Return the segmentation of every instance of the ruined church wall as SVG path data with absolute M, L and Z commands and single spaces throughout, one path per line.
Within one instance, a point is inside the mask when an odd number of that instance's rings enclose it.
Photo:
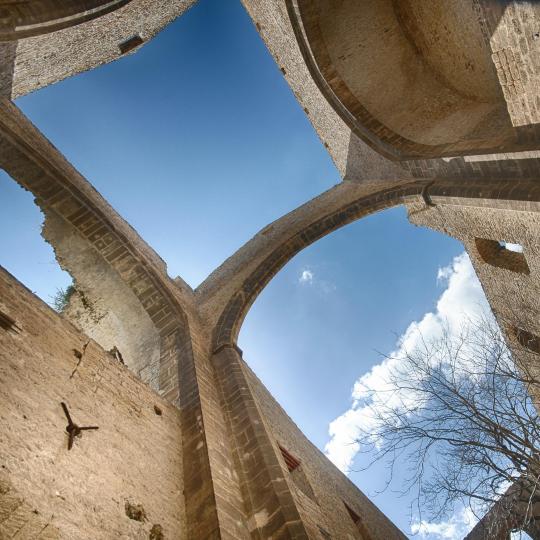
M 45 238 L 54 248 L 57 260 L 74 278 L 75 291 L 70 297 L 63 315 L 87 335 L 108 351 L 116 347 L 120 353 L 126 366 L 155 390 L 159 389 L 160 337 L 154 324 L 133 292 L 112 267 L 90 243 L 80 235 L 78 231 L 53 211 L 49 211 L 46 216 L 42 233 Z
M 295 475 L 296 471 L 289 473 L 283 460 L 282 463 L 285 476 L 288 480 L 303 520 L 310 532 L 316 538 L 324 536 L 321 530 L 325 531 L 333 538 L 344 540 L 394 540 L 407 538 L 342 472 L 338 470 L 302 432 L 276 401 L 270 393 L 248 366 L 244 362 L 244 368 L 249 384 L 265 420 L 267 427 L 275 441 L 301 462 L 300 468 L 303 474 L 301 478 Z M 360 518 L 369 536 L 362 536 L 347 510 L 346 503 Z
M 13 99 L 76 74 L 115 60 L 151 39 L 168 24 L 181 15 L 193 5 L 196 0 L 172 0 L 155 4 L 154 0 L 132 0 L 121 8 L 86 22 L 53 32 L 8 42 L 0 42 L 0 51 L 4 60 L 0 69 L 0 95 Z
M 427 207 L 422 203 L 408 205 L 409 219 L 414 224 L 428 227 L 449 235 L 461 241 L 468 253 L 487 298 L 505 334 L 516 359 L 524 365 L 535 370 L 540 377 L 540 355 L 524 348 L 516 340 L 512 328 L 519 328 L 540 337 L 540 203 L 534 201 L 522 203 L 502 201 L 479 200 L 475 201 L 457 200 L 452 205 L 449 200 L 442 203 L 434 196 L 433 201 L 437 206 Z M 522 257 L 517 255 L 517 260 L 525 260 L 528 268 L 524 271 L 519 271 L 521 267 L 507 268 L 496 259 L 487 263 L 479 248 L 477 239 L 518 244 L 523 248 Z M 515 260 L 516 255 L 510 255 Z M 535 397 L 540 401 L 540 396 Z
M 164 538 L 186 539 L 185 530 L 180 412 L 148 387 L 95 343 L 47 306 L 6 272 L 0 269 L 0 311 L 15 320 L 18 329 L 0 331 L 0 537 L 67 539 L 148 539 L 153 527 L 155 533 L 161 528 Z M 98 425 L 100 430 L 86 432 L 67 450 L 66 420 L 60 402 L 67 403 L 74 421 L 82 425 Z M 147 519 L 141 522 L 126 516 L 126 502 L 143 507 Z

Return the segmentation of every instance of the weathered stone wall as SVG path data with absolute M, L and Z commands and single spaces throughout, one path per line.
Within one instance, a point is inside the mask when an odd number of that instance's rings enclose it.
M 61 0 L 16 0 L 8 3 L 3 2 L 0 12 L 0 41 L 13 40 L 32 35 L 38 35 L 78 24 L 112 11 L 130 1 L 128 0 L 72 0 L 68 3 Z
M 180 280 L 171 280 L 161 259 L 20 112 L 8 99 L 0 99 L 0 166 L 34 195 L 47 220 L 44 236 L 54 245 L 59 259 L 98 312 L 96 321 L 77 311 L 75 300 L 68 310 L 80 325 L 106 347 L 117 345 L 129 365 L 181 411 L 174 410 L 99 347 L 4 274 L 0 274 L 0 307 L 19 323 L 20 332 L 0 328 L 0 460 L 0 523 L 10 535 L 76 538 L 159 538 L 149 530 L 154 523 L 162 527 L 166 538 L 309 538 L 382 539 L 403 538 L 399 531 L 311 445 L 244 364 L 235 343 L 244 316 L 252 302 L 276 272 L 300 250 L 330 232 L 365 215 L 404 202 L 412 205 L 411 220 L 450 232 L 466 244 L 492 305 L 512 313 L 519 328 L 538 336 L 538 212 L 540 165 L 538 152 L 440 158 L 394 162 L 378 154 L 349 128 L 324 96 L 305 63 L 284 0 L 242 0 L 258 30 L 341 173 L 348 180 L 270 225 L 222 265 L 195 292 Z M 113 13 L 54 33 L 1 44 L 0 96 L 15 97 L 133 51 L 193 4 L 192 0 L 174 0 L 156 8 L 155 0 L 133 0 Z M 496 11 L 496 2 L 477 0 L 472 5 L 488 16 L 480 30 L 494 54 L 497 82 L 501 84 L 520 148 L 537 149 L 537 120 L 530 108 L 538 103 L 536 76 L 528 67 L 535 65 L 537 6 Z M 492 243 L 479 250 L 475 234 L 487 241 L 503 240 L 522 243 L 528 267 L 514 259 L 503 266 L 486 263 Z M 85 433 L 68 454 L 60 402 L 68 402 L 77 420 L 100 424 L 100 431 Z M 149 519 L 142 524 L 125 517 L 125 500 L 142 504 Z M 287 468 L 279 444 L 302 462 L 294 471 Z M 523 362 L 537 358 L 516 339 L 512 343 Z M 429 57 L 437 52 L 427 44 L 423 55 Z M 157 415 L 152 407 L 157 401 L 163 414 Z
M 155 4 L 154 0 L 131 0 L 127 5 L 93 20 L 50 33 L 19 39 L 13 47 L 6 47 L 4 56 L 0 65 L 0 95 L 13 99 L 71 76 L 117 59 L 154 37 L 158 32 L 192 6 L 195 0 L 172 0 Z
M 507 106 L 508 113 L 514 126 L 530 126 L 524 130 L 524 136 L 531 136 L 535 129 L 537 135 L 540 121 L 540 102 L 539 98 L 540 78 L 539 60 L 540 52 L 540 10 L 537 2 L 498 2 L 491 0 L 477 0 L 482 7 L 485 19 L 484 28 L 490 43 L 493 60 Z
M 464 244 L 489 302 L 508 340 L 517 361 L 523 365 L 537 370 L 540 376 L 540 354 L 522 347 L 515 334 L 516 328 L 540 337 L 539 299 L 540 295 L 540 202 L 519 202 L 489 200 L 475 201 L 466 199 L 442 202 L 435 196 L 432 201 L 436 206 L 428 207 L 417 204 L 408 204 L 409 218 L 412 223 L 429 227 L 455 237 Z M 522 245 L 523 254 L 502 249 L 497 242 L 507 242 Z M 485 240 L 490 241 L 497 257 L 491 258 L 485 254 Z M 535 396 L 540 402 L 540 396 Z
M 320 526 L 329 533 L 331 538 L 347 540 L 400 540 L 406 538 L 381 511 L 310 442 L 272 396 L 248 366 L 244 363 L 244 369 L 251 389 L 262 412 L 267 427 L 276 444 L 280 445 L 301 461 L 301 468 L 312 491 L 304 489 L 302 485 L 294 481 L 293 474 L 288 472 L 285 461 L 281 459 L 281 465 L 304 521 L 314 533 L 314 538 L 318 537 Z M 347 510 L 345 504 L 349 506 L 360 518 L 365 528 L 370 533 L 367 538 L 362 537 Z
M 304 110 L 322 142 L 330 153 L 341 175 L 346 173 L 348 150 L 351 131 L 333 109 L 320 92 L 312 78 L 304 61 L 290 21 L 284 0 L 241 0 L 244 6 L 251 17 L 258 31 L 288 83 L 296 98 Z
M 127 367 L 155 390 L 159 390 L 160 358 L 160 338 L 156 328 L 134 293 L 111 266 L 77 230 L 53 211 L 49 211 L 45 219 L 42 235 L 53 247 L 59 264 L 67 264 L 67 268 L 74 278 L 75 292 L 70 296 L 68 304 L 63 314 L 87 335 L 108 351 L 116 347 Z
M 18 329 L 8 330 L 0 327 L 0 538 L 103 539 L 148 539 L 154 526 L 154 535 L 160 526 L 165 538 L 187 538 L 185 530 L 180 413 L 175 407 L 160 397 L 92 341 L 44 304 L 4 271 L 0 269 L 0 311 L 15 319 Z M 60 405 L 61 401 L 67 403 L 74 421 L 82 425 L 98 425 L 99 431 L 86 431 L 67 451 L 66 419 Z M 142 523 L 126 516 L 126 502 L 144 507 L 146 518 Z

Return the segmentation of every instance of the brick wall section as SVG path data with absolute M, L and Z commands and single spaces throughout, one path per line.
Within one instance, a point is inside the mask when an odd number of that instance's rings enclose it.
M 307 496 L 294 483 L 290 482 L 292 492 L 306 527 L 313 531 L 309 538 L 321 538 L 319 526 L 329 532 L 332 538 L 342 540 L 367 540 L 360 537 L 357 529 L 346 509 L 344 502 L 361 517 L 369 533 L 369 540 L 402 540 L 406 538 L 370 500 L 331 463 L 303 434 L 246 364 L 242 361 L 242 368 L 257 405 L 260 409 L 271 436 L 275 442 L 282 445 L 297 458 L 301 460 L 301 466 L 314 492 L 314 500 Z M 284 460 L 280 460 L 283 474 L 289 474 Z
M 180 415 L 175 407 L 159 396 L 104 351 L 28 291 L 4 271 L 0 269 L 0 310 L 15 320 L 20 332 L 0 330 L 0 537 L 74 539 L 147 538 L 154 523 L 161 525 L 166 538 L 187 538 L 184 510 Z M 59 403 L 63 401 L 68 404 L 74 421 L 84 425 L 99 425 L 99 430 L 86 432 L 76 440 L 71 451 L 67 450 L 66 420 Z M 143 523 L 127 518 L 125 511 L 125 500 L 143 506 L 148 519 Z M 75 357 L 74 350 L 82 352 L 82 358 Z M 161 415 L 155 414 L 154 405 L 159 407 Z
M 490 510 L 483 517 L 463 540 L 508 540 L 511 536 L 512 532 L 522 530 L 526 532 L 530 538 L 538 538 L 540 535 L 540 526 L 535 519 L 539 512 L 538 503 L 534 504 L 531 508 L 528 500 L 529 496 L 525 494 L 521 495 L 521 502 L 516 503 L 517 494 L 523 489 L 518 479 L 514 484 L 509 487 L 498 502 L 494 504 Z M 511 507 L 512 511 L 508 511 Z
M 300 103 L 322 142 L 329 151 L 341 175 L 345 175 L 350 134 L 350 130 L 336 113 L 321 93 L 312 78 L 304 61 L 290 21 L 284 0 L 241 0 L 253 21 L 261 37 L 265 43 L 299 103 Z
M 523 130 L 521 138 L 525 140 L 538 137 L 539 129 L 535 124 L 540 124 L 540 96 L 538 92 L 540 85 L 540 66 L 539 62 L 540 50 L 540 13 L 536 2 L 513 2 L 501 3 L 490 0 L 475 0 L 480 5 L 486 28 L 486 39 L 491 47 L 493 60 L 513 126 L 529 126 Z

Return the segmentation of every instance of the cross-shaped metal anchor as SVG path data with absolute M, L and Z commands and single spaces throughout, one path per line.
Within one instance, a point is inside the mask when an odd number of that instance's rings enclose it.
M 66 426 L 66 430 L 69 434 L 68 443 L 68 451 L 72 448 L 75 437 L 82 435 L 82 430 L 95 430 L 100 429 L 96 426 L 86 426 L 82 427 L 75 424 L 72 420 L 66 404 L 61 401 L 61 405 L 68 421 L 68 425 Z

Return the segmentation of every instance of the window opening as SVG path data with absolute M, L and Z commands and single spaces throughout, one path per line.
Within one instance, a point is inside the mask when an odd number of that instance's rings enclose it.
M 118 46 L 121 54 L 125 54 L 142 44 L 143 40 L 140 35 L 136 34 L 121 42 L 120 42 Z
M 301 461 L 293 455 L 281 445 L 278 445 L 284 460 L 292 479 L 299 490 L 310 498 L 315 501 L 315 496 L 310 483 L 301 465 Z
M 530 270 L 523 252 L 523 247 L 519 244 L 505 242 L 481 238 L 475 238 L 476 247 L 480 256 L 485 263 L 517 273 L 530 274 Z
M 517 327 L 513 327 L 513 332 L 517 340 L 521 346 L 536 354 L 540 354 L 540 337 L 532 333 Z

